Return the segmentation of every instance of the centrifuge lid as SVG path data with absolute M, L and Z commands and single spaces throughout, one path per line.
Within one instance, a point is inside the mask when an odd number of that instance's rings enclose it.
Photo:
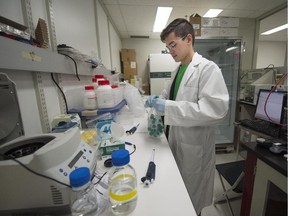
M 0 99 L 1 97 L 0 104 L 0 146 L 3 144 L 13 140 L 20 136 L 24 135 L 23 125 L 22 123 L 19 105 L 17 95 L 15 84 L 10 80 L 6 74 L 2 73 L 0 73 Z

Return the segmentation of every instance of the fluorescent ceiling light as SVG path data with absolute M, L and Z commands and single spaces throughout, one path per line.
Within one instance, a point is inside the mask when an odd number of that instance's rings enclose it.
M 286 24 L 281 26 L 280 26 L 265 32 L 261 33 L 261 35 L 269 35 L 277 32 L 288 28 L 288 24 Z
M 171 7 L 158 7 L 157 10 L 156 18 L 154 24 L 153 28 L 153 32 L 161 32 L 164 28 L 166 25 L 171 13 L 173 8 Z
M 220 9 L 209 9 L 204 15 L 203 17 L 216 17 L 224 10 Z

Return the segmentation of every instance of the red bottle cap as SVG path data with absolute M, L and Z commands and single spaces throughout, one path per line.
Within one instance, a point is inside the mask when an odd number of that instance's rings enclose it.
M 85 86 L 85 90 L 94 90 L 94 86 Z
M 109 80 L 99 80 L 98 83 L 98 85 L 109 85 L 110 84 Z
M 95 75 L 94 77 L 97 79 L 102 78 L 104 78 L 104 75 Z

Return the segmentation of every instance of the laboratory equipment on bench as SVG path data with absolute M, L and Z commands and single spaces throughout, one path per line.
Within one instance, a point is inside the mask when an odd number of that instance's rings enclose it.
M 0 167 L 1 179 L 0 190 L 2 195 L 4 196 L 0 203 L 0 215 L 12 215 L 14 214 L 39 215 L 43 214 L 50 215 L 70 214 L 70 201 L 71 189 L 69 186 L 69 174 L 77 167 L 88 167 L 93 174 L 96 166 L 96 153 L 92 148 L 81 140 L 79 128 L 75 127 L 63 133 L 58 133 L 42 134 L 30 136 L 24 136 L 23 126 L 19 108 L 16 88 L 14 83 L 8 78 L 6 74 L 0 73 L 0 124 L 1 128 L 0 137 Z
M 73 216 L 79 216 L 91 214 L 95 214 L 98 208 L 97 197 L 97 192 L 94 186 L 91 181 L 91 176 L 89 168 L 85 167 L 80 167 L 71 172 L 69 176 L 70 184 L 71 185 L 73 190 L 73 194 L 71 204 L 71 211 Z
M 130 160 L 130 155 L 128 150 L 123 149 L 117 150 L 112 153 L 112 162 L 113 166 L 109 172 L 109 176 L 108 183 L 109 187 L 108 192 L 109 190 L 109 196 L 111 207 L 112 212 L 116 215 L 127 215 L 131 213 L 136 208 L 137 200 L 137 182 L 136 173 L 133 167 L 129 164 Z
M 149 68 L 150 74 L 149 72 L 150 80 L 150 94 L 153 95 L 160 95 L 165 86 L 170 82 L 171 78 L 171 72 L 175 71 L 180 64 L 180 63 L 175 62 L 175 61 L 169 53 L 161 54 L 163 53 L 158 53 L 156 54 L 150 54 L 148 59 L 149 63 Z
M 133 127 L 129 130 L 126 131 L 127 136 L 128 135 L 131 135 L 135 133 L 140 124 L 139 122 L 137 125 Z
M 145 184 L 143 185 L 148 186 L 153 183 L 155 179 L 156 169 L 156 164 L 154 162 L 155 153 L 155 149 L 153 149 L 152 153 L 151 160 L 148 165 L 148 168 L 145 176 L 141 178 L 141 181 Z
M 0 203 L 0 213 L 39 213 L 43 212 L 60 213 L 69 213 L 70 196 L 71 190 L 69 187 L 61 185 L 45 178 L 40 177 L 32 173 L 16 162 L 12 158 L 16 159 L 30 169 L 40 174 L 57 180 L 69 185 L 69 174 L 77 167 L 87 166 L 93 174 L 96 166 L 96 152 L 88 145 L 81 141 L 79 128 L 73 128 L 63 133 L 47 134 L 25 138 L 21 137 L 0 147 L 1 160 L 0 158 L 0 171 L 2 175 L 1 180 L 0 189 L 1 193 L 5 194 L 5 198 Z

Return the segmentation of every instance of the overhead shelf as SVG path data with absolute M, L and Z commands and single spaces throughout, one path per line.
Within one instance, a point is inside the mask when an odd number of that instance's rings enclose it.
M 0 69 L 16 70 L 23 71 L 48 72 L 67 74 L 71 74 L 75 75 L 76 71 L 75 66 L 73 61 L 67 57 L 47 49 L 45 49 L 34 46 L 21 42 L 4 37 L 0 37 L 0 57 Z M 90 63 L 78 61 L 76 60 L 79 75 L 92 75 L 93 72 L 96 73 L 96 69 L 93 69 Z

